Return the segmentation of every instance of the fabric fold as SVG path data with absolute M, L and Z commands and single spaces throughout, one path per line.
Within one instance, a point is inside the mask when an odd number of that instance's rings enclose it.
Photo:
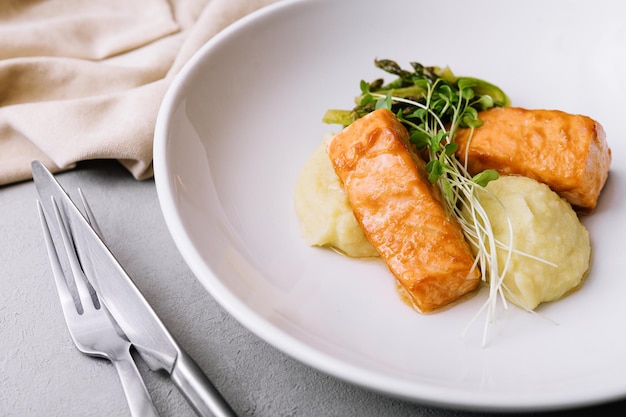
M 94 159 L 116 159 L 139 180 L 152 176 L 152 147 L 155 121 L 162 99 L 174 76 L 197 50 L 214 35 L 243 16 L 275 0 L 110 0 L 106 2 L 94 2 L 90 0 L 66 0 L 62 2 L 0 2 L 0 185 L 31 179 L 30 164 L 33 159 L 40 159 L 54 172 L 73 168 L 80 161 Z

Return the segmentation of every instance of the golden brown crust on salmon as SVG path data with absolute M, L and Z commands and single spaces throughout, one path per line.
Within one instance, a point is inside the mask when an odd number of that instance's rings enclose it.
M 504 174 L 526 176 L 546 184 L 580 211 L 589 212 L 595 208 L 601 191 L 607 179 L 611 161 L 611 152 L 607 144 L 603 127 L 597 122 L 587 116 L 575 115 L 555 110 L 530 110 L 512 107 L 489 109 L 479 113 L 479 117 L 483 122 L 483 126 L 475 129 L 466 155 L 469 129 L 460 129 L 454 139 L 459 145 L 457 155 L 463 163 L 467 157 L 468 170 L 473 174 L 489 169 L 494 169 Z
M 378 251 L 400 284 L 410 295 L 416 307 L 423 312 L 428 312 L 444 306 L 462 297 L 476 288 L 480 280 L 480 272 L 474 266 L 474 258 L 457 221 L 446 216 L 438 189 L 428 181 L 424 162 L 410 149 L 408 132 L 392 112 L 382 109 L 371 113 L 350 125 L 328 142 L 327 152 L 347 194 L 356 217 L 369 240 Z

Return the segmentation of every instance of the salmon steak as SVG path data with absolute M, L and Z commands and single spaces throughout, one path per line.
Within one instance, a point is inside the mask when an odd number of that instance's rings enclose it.
M 513 107 L 491 109 L 478 113 L 483 125 L 473 131 L 470 139 L 470 129 L 460 129 L 455 136 L 455 140 L 459 146 L 457 156 L 461 162 L 466 163 L 468 170 L 471 174 L 476 174 L 486 169 L 494 169 L 502 174 L 526 176 L 548 185 L 551 189 L 564 198 L 576 209 L 581 212 L 591 212 L 596 207 L 600 193 L 608 177 L 611 160 L 611 152 L 606 141 L 605 132 L 601 124 L 586 116 L 569 114 L 558 110 L 530 110 Z
M 424 161 L 413 151 L 408 132 L 392 112 L 386 109 L 379 109 L 357 120 L 328 141 L 326 149 L 334 168 L 347 195 L 356 218 L 368 238 L 395 277 L 403 293 L 420 312 L 428 312 L 441 308 L 459 299 L 476 289 L 480 281 L 480 274 L 471 250 L 456 219 L 446 214 L 438 187 L 429 182 Z

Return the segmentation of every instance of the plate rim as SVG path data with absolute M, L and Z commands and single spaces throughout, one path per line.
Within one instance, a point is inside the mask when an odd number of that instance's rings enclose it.
M 258 19 L 284 9 L 312 2 L 307 0 L 281 0 L 253 12 L 228 26 L 203 45 L 180 70 L 165 93 L 159 109 L 155 126 L 153 156 L 154 176 L 158 199 L 168 230 L 185 261 L 196 277 L 216 301 L 243 326 L 272 346 L 299 361 L 340 379 L 373 391 L 397 398 L 441 407 L 467 410 L 500 411 L 544 411 L 561 410 L 594 405 L 625 398 L 626 391 L 606 392 L 602 395 L 594 394 L 564 403 L 546 398 L 530 403 L 522 396 L 517 402 L 509 398 L 486 402 L 483 397 L 463 396 L 462 388 L 453 393 L 460 395 L 454 401 L 450 401 L 450 389 L 429 389 L 422 384 L 398 384 L 397 380 L 344 362 L 306 344 L 266 320 L 233 294 L 204 263 L 199 253 L 187 236 L 174 201 L 168 197 L 175 194 L 170 182 L 171 173 L 167 164 L 168 131 L 170 126 L 167 120 L 187 91 L 186 78 L 213 48 L 244 27 Z M 384 380 L 385 384 L 372 384 L 372 379 Z

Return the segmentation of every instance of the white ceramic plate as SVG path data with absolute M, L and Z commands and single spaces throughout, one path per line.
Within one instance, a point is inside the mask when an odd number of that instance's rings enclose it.
M 245 326 L 277 348 L 314 367 L 348 381 L 395 396 L 442 406 L 489 410 L 543 410 L 588 405 L 626 396 L 626 259 L 622 244 L 626 231 L 626 129 L 623 116 L 626 93 L 626 30 L 623 2 L 529 0 L 524 2 L 387 0 L 382 2 L 350 1 L 298 1 L 275 4 L 236 23 L 205 45 L 180 73 L 163 102 L 156 130 L 154 162 L 158 194 L 168 226 L 188 265 L 219 303 Z M 360 80 L 387 76 L 372 65 L 375 58 L 391 58 L 406 66 L 413 60 L 428 65 L 449 65 L 457 74 L 481 77 L 502 87 L 517 106 L 560 109 L 589 115 L 604 124 L 613 153 L 612 172 L 596 212 L 584 221 L 591 233 L 595 256 L 591 272 L 583 288 L 564 300 L 540 308 L 539 312 L 559 324 L 511 308 L 502 312 L 485 348 L 481 348 L 482 320 L 471 327 L 464 337 L 459 336 L 484 299 L 484 294 L 438 314 L 420 315 L 408 308 L 397 296 L 393 279 L 381 262 L 352 260 L 326 250 L 307 247 L 299 236 L 299 226 L 293 207 L 293 186 L 304 162 L 326 133 L 338 128 L 322 124 L 321 118 L 327 108 L 351 108 Z

